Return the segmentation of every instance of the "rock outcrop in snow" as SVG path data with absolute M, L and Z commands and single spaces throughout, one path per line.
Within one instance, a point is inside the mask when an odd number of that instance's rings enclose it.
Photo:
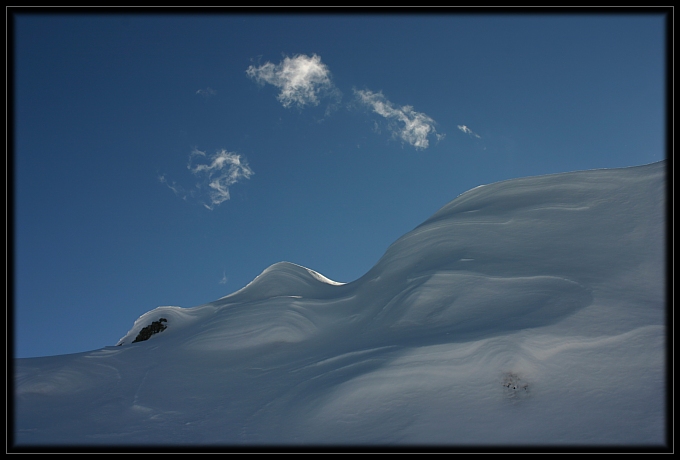
M 167 322 L 167 318 L 159 318 L 159 321 L 153 321 L 150 325 L 143 328 L 142 329 L 133 342 L 134 343 L 144 341 L 149 339 L 153 335 L 161 332 L 167 329 L 167 325 L 162 324 Z

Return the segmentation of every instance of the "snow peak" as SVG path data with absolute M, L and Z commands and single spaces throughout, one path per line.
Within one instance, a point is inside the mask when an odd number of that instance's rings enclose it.
M 163 325 L 162 322 L 167 322 L 167 318 L 161 318 L 157 321 L 153 321 L 150 325 L 143 328 L 132 343 L 139 342 L 147 340 L 154 334 L 161 332 L 167 328 L 167 326 Z

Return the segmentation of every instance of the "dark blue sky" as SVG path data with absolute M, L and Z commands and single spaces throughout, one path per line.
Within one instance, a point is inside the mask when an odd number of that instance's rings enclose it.
M 73 353 L 112 345 L 129 330 L 136 318 L 159 305 L 197 306 L 238 290 L 271 264 L 284 260 L 311 268 L 336 281 L 349 282 L 369 271 L 390 244 L 464 191 L 479 185 L 517 177 L 587 169 L 635 166 L 665 158 L 665 18 L 660 14 L 440 15 L 234 15 L 134 14 L 128 10 L 118 15 L 21 14 L 14 16 L 14 246 L 15 354 L 20 357 Z

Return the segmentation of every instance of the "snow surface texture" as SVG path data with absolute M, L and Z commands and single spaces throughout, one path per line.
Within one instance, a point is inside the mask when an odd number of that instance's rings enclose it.
M 511 180 L 476 188 L 461 195 L 393 244 L 368 274 L 349 284 L 336 283 L 309 269 L 288 262 L 275 263 L 244 288 L 214 302 L 193 308 L 159 307 L 141 316 L 117 345 L 79 354 L 15 360 L 16 444 L 192 445 L 196 444 L 267 445 L 343 444 L 492 445 L 658 445 L 665 444 L 665 162 L 631 168 L 587 171 Z M 140 330 L 163 317 L 168 328 L 143 342 L 132 343 Z

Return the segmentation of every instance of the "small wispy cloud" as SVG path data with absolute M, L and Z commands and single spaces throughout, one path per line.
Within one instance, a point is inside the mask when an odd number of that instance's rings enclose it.
M 226 271 L 227 270 L 223 271 L 223 276 L 218 283 L 223 285 L 227 283 L 228 281 L 228 277 L 226 275 Z
M 330 78 L 330 72 L 327 66 L 321 62 L 321 58 L 315 54 L 311 56 L 297 55 L 291 58 L 286 56 L 283 61 L 277 65 L 269 62 L 257 67 L 251 65 L 245 72 L 248 76 L 261 84 L 268 83 L 273 85 L 281 90 L 277 98 L 285 108 L 295 104 L 300 107 L 307 105 L 319 105 L 319 97 L 324 94 L 332 95 L 338 98 L 339 92 L 334 86 Z
M 207 98 L 208 97 L 215 96 L 217 93 L 217 91 L 209 87 L 208 87 L 204 89 L 200 89 L 196 91 L 196 94 Z
M 199 189 L 207 185 L 210 204 L 204 204 L 205 207 L 211 210 L 216 206 L 225 201 L 230 199 L 229 187 L 244 179 L 248 179 L 254 174 L 251 168 L 247 164 L 245 160 L 238 154 L 229 152 L 224 149 L 218 150 L 214 155 L 208 156 L 205 152 L 195 149 L 191 152 L 187 168 L 195 175 L 202 179 L 197 186 Z M 205 163 L 200 163 L 196 164 L 197 159 L 208 161 Z
M 464 125 L 457 125 L 458 129 L 465 133 L 471 135 L 469 136 L 475 137 L 479 139 L 481 139 L 481 136 L 472 131 L 471 129 Z
M 374 112 L 382 116 L 388 120 L 390 129 L 404 141 L 418 149 L 426 149 L 429 145 L 428 136 L 433 135 L 439 140 L 445 136 L 436 132 L 434 120 L 423 113 L 417 112 L 410 106 L 397 107 L 387 100 L 381 91 L 377 93 L 367 90 L 355 90 L 354 91 L 359 101 L 372 108 Z
M 250 178 L 254 173 L 245 160 L 241 155 L 222 149 L 210 157 L 204 152 L 194 148 L 190 155 L 187 167 L 191 173 L 199 179 L 194 188 L 187 189 L 168 179 L 165 174 L 159 174 L 158 181 L 166 185 L 177 196 L 186 201 L 197 201 L 210 210 L 222 203 L 230 198 L 229 188 L 233 185 L 242 180 Z
M 178 196 L 185 200 L 189 194 L 184 188 L 178 185 L 173 181 L 171 184 L 167 179 L 164 174 L 158 176 L 159 181 L 164 184 Z

